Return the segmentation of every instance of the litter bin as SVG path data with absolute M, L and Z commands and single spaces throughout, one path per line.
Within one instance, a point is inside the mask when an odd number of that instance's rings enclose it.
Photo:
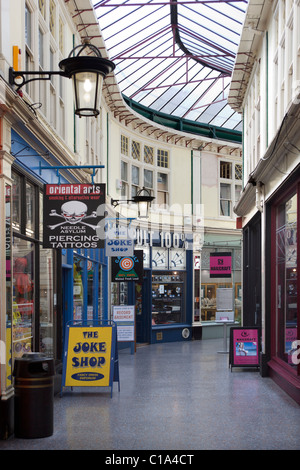
M 14 368 L 15 386 L 14 433 L 16 437 L 23 438 L 38 438 L 51 436 L 53 433 L 53 415 L 54 393 L 54 362 L 52 358 L 47 357 L 41 353 L 26 353 L 20 358 L 15 358 Z

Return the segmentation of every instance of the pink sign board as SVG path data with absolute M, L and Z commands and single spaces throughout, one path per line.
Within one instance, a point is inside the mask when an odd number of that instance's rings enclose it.
M 231 333 L 231 358 L 232 366 L 259 366 L 259 343 L 258 328 L 239 328 L 232 328 Z
M 218 277 L 231 277 L 232 267 L 232 260 L 231 253 L 221 253 L 215 252 L 217 253 L 211 253 L 210 256 L 210 276 L 211 278 Z

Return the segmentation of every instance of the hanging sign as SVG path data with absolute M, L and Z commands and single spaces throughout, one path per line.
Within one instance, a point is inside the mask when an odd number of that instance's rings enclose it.
M 134 241 L 129 235 L 127 227 L 117 226 L 119 227 L 112 227 L 106 232 L 106 236 L 105 251 L 106 256 L 133 256 L 134 252 Z
M 134 250 L 134 256 L 126 256 L 112 257 L 111 269 L 112 273 L 112 282 L 121 281 L 141 281 L 143 278 L 143 250 Z
M 104 240 L 98 236 L 97 231 L 104 216 L 100 215 L 104 210 L 99 210 L 100 206 L 105 204 L 105 184 L 47 184 L 44 188 L 43 221 L 43 247 L 48 248 L 82 248 L 104 248 Z
M 225 253 L 217 252 L 215 253 L 211 253 L 210 256 L 210 277 L 213 278 L 224 278 L 231 277 L 232 264 L 232 260 L 231 253 Z
M 229 364 L 233 367 L 259 367 L 259 354 L 260 350 L 259 327 L 232 327 L 230 330 L 230 341 Z
M 74 387 L 78 386 L 83 387 L 87 386 L 92 387 L 112 386 L 114 381 L 119 381 L 118 365 L 117 336 L 116 325 L 112 324 L 110 325 L 92 326 L 73 323 L 67 325 L 63 367 L 63 372 L 62 387 Z

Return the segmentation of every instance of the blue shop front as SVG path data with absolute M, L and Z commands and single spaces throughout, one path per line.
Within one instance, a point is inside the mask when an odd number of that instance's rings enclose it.
M 11 153 L 15 158 L 12 169 L 11 215 L 12 231 L 12 254 L 11 261 L 13 269 L 12 286 L 13 290 L 12 309 L 12 359 L 22 356 L 24 352 L 37 351 L 52 355 L 58 370 L 61 366 L 65 325 L 69 320 L 79 320 L 106 319 L 108 310 L 108 265 L 103 248 L 86 248 L 80 244 L 69 249 L 56 249 L 43 247 L 43 208 L 44 184 L 58 184 L 80 183 L 67 169 L 61 176 L 53 167 L 60 164 L 52 155 L 39 153 L 21 136 L 12 129 L 11 138 Z M 36 147 L 41 147 L 37 141 Z
M 138 281 L 130 282 L 113 282 L 111 289 L 111 305 L 135 305 L 136 319 L 136 343 L 154 343 L 192 340 L 193 302 L 193 251 L 191 243 L 181 233 L 166 231 L 155 231 L 137 230 L 135 250 L 142 250 L 143 256 L 143 278 Z

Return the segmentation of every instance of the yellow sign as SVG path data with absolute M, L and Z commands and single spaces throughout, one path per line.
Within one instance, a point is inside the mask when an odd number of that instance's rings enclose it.
M 112 327 L 77 327 L 69 327 L 66 365 L 65 380 L 65 386 L 111 386 L 112 360 Z

